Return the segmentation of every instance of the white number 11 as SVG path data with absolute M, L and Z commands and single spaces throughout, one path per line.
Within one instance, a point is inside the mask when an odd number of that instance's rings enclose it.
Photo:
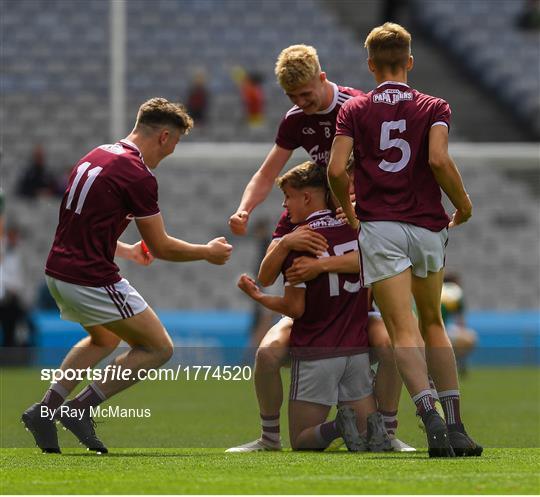
M 89 170 L 87 174 L 76 205 L 75 212 L 76 214 L 80 214 L 89 191 L 93 183 L 103 168 L 98 166 Z M 66 209 L 71 209 L 71 207 L 77 186 L 88 169 L 92 164 L 89 162 L 85 162 L 78 166 L 76 176 L 70 188 L 70 189 L 66 205 Z

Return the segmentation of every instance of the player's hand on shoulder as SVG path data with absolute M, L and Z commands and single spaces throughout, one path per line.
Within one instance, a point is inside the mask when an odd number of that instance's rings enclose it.
M 241 210 L 233 214 L 229 219 L 229 226 L 232 233 L 236 235 L 242 236 L 247 233 L 247 226 L 249 218 L 248 212 Z
M 303 252 L 309 252 L 317 256 L 322 255 L 328 248 L 328 244 L 326 238 L 322 235 L 306 226 L 303 226 L 288 234 L 283 237 L 283 241 L 284 245 L 289 251 L 292 250 Z
M 225 264 L 230 257 L 232 252 L 233 247 L 227 241 L 225 237 L 219 237 L 212 240 L 207 243 L 208 252 L 206 258 L 207 261 L 212 264 L 221 265 Z
M 287 270 L 285 274 L 288 282 L 293 286 L 316 278 L 322 271 L 317 258 L 302 256 L 294 259 L 293 264 Z
M 131 246 L 131 260 L 141 265 L 147 266 L 151 264 L 155 259 L 150 252 L 145 244 L 142 240 Z
M 237 282 L 237 286 L 245 293 L 249 296 L 255 299 L 263 295 L 259 288 L 256 284 L 254 280 L 246 274 L 242 274 Z

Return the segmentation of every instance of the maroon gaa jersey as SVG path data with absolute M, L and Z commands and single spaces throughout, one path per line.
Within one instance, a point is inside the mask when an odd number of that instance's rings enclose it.
M 47 275 L 66 282 L 86 286 L 104 286 L 116 283 L 121 279 L 118 266 L 113 262 L 118 239 L 133 218 L 141 218 L 155 215 L 160 212 L 158 205 L 158 186 L 155 176 L 145 164 L 138 148 L 126 139 L 114 144 L 102 145 L 83 157 L 72 171 L 60 208 L 59 221 L 54 240 L 46 265 L 45 271 Z
M 449 127 L 451 111 L 447 102 L 439 98 L 423 94 L 403 83 L 387 81 L 365 95 L 350 100 L 342 106 L 337 121 L 336 135 L 345 135 L 354 139 L 356 213 L 360 221 L 394 221 L 408 223 L 437 232 L 448 226 L 449 220 L 441 202 L 441 191 L 428 162 L 428 145 L 430 128 L 435 125 L 444 125 Z
M 367 330 L 368 312 L 368 304 L 367 289 L 360 287 L 359 274 L 324 273 L 302 285 L 306 288 L 305 297 L 305 311 L 302 317 L 294 320 L 291 335 L 290 347 L 292 356 L 304 359 L 315 359 L 350 355 L 367 352 L 368 342 Z M 355 232 L 346 222 L 336 219 L 330 210 L 314 212 L 307 220 L 299 225 L 308 224 L 310 228 L 319 232 L 327 239 L 329 247 L 325 256 L 341 255 L 358 249 L 357 237 Z M 296 258 L 307 253 L 290 252 L 282 267 L 283 275 Z
M 304 148 L 314 162 L 322 166 L 327 167 L 332 144 L 336 129 L 336 119 L 341 106 L 348 100 L 359 95 L 365 95 L 359 90 L 341 86 L 331 83 L 334 92 L 334 96 L 331 104 L 327 109 L 308 116 L 297 106 L 293 106 L 286 114 L 280 124 L 275 142 L 279 146 L 288 150 L 293 150 L 300 147 Z M 279 238 L 291 231 L 294 226 L 290 221 L 286 209 L 282 214 L 272 238 Z

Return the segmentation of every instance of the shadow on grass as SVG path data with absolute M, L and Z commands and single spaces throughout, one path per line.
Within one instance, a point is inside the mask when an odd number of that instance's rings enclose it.
M 59 457 L 75 457 L 98 458 L 111 458 L 134 457 L 141 458 L 139 457 L 166 458 L 197 458 L 202 457 L 207 458 L 218 454 L 197 454 L 181 452 L 164 453 L 160 452 L 110 452 L 106 454 L 99 454 L 91 452 L 86 452 L 84 453 L 62 453 Z

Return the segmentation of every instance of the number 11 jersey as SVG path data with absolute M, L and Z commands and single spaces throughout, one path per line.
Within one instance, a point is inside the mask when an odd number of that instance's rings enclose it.
M 441 125 L 450 127 L 450 107 L 444 100 L 421 93 L 400 82 L 385 82 L 369 93 L 351 99 L 344 103 L 338 115 L 335 135 L 345 135 L 354 139 L 356 211 L 359 221 L 392 221 L 408 223 L 436 232 L 440 231 L 448 225 L 449 219 L 441 202 L 441 191 L 429 165 L 429 133 L 432 126 Z
M 136 145 L 126 139 L 115 144 L 103 145 L 95 149 L 81 159 L 72 172 L 60 208 L 59 221 L 53 244 L 48 257 L 45 270 L 46 274 L 54 278 L 73 284 L 96 287 L 110 285 L 120 281 L 119 268 L 114 262 L 117 241 L 132 219 L 148 217 L 159 214 L 158 199 L 158 186 L 155 176 L 144 163 L 142 156 Z

